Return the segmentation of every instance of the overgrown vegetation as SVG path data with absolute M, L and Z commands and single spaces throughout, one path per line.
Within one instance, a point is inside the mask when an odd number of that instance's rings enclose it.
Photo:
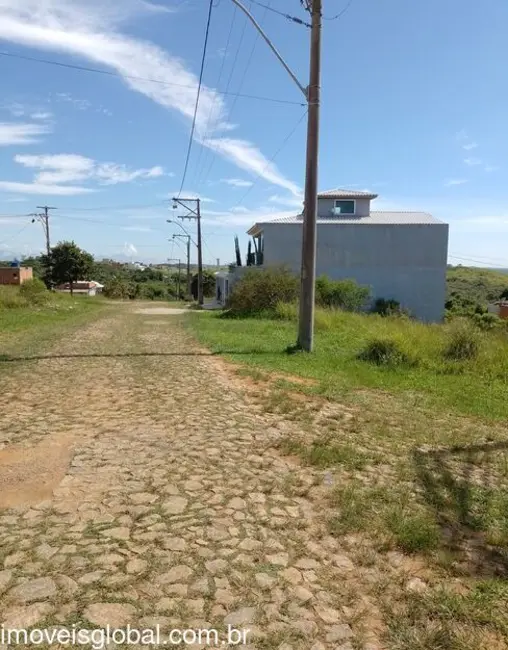
M 508 291 L 508 274 L 496 270 L 459 266 L 447 268 L 447 299 L 446 308 L 450 316 L 456 315 L 471 316 L 476 313 L 482 313 L 486 311 L 488 305 L 500 299 L 504 293 Z

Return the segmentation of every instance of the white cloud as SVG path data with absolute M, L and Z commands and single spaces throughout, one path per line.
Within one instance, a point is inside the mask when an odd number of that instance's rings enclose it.
M 499 170 L 499 167 L 494 165 L 486 165 L 484 169 L 485 169 L 485 172 L 490 173 Z
M 450 179 L 444 182 L 445 187 L 462 185 L 468 182 L 467 179 Z
M 11 192 L 18 192 L 24 194 L 56 195 L 69 196 L 90 193 L 96 191 L 94 189 L 76 186 L 60 185 L 54 185 L 32 182 L 34 183 L 27 183 L 0 181 L 0 190 Z
M 16 162 L 26 167 L 39 170 L 34 177 L 33 185 L 40 186 L 55 186 L 65 183 L 89 180 L 96 181 L 104 185 L 111 185 L 130 182 L 139 178 L 155 178 L 164 174 L 163 167 L 157 166 L 146 169 L 129 170 L 126 166 L 113 163 L 98 163 L 92 159 L 75 154 L 37 155 L 24 155 L 18 154 L 13 158 Z M 65 194 L 65 188 L 60 193 L 57 188 L 53 193 Z M 21 187 L 27 184 L 16 184 Z
M 104 163 L 97 166 L 93 174 L 105 185 L 111 185 L 130 182 L 138 178 L 153 178 L 162 176 L 164 172 L 162 167 L 157 166 L 147 169 L 130 170 L 123 165 L 119 165 L 114 163 Z
M 303 209 L 303 202 L 304 198 L 302 194 L 298 197 L 286 197 L 277 195 L 273 195 L 268 198 L 269 202 L 289 207 L 293 207 L 299 209 Z
M 274 164 L 265 158 L 263 154 L 253 145 L 247 141 L 226 138 L 214 139 L 212 138 L 205 141 L 204 145 L 218 152 L 235 163 L 244 170 L 252 172 L 274 184 L 284 188 L 297 195 L 302 191 L 297 185 L 280 174 L 280 173 Z
M 126 227 L 122 227 L 122 230 L 128 231 L 139 232 L 153 232 L 152 228 L 148 227 L 136 226 L 124 226 Z
M 0 146 L 5 146 L 17 144 L 31 144 L 39 141 L 38 136 L 48 133 L 50 130 L 48 126 L 44 124 L 16 123 L 0 123 Z
M 123 250 L 124 250 L 124 254 L 130 256 L 137 255 L 138 251 L 135 246 L 131 243 L 130 243 L 125 242 Z
M 105 3 L 100 0 L 28 0 L 14 3 L 10 0 L 0 0 L 0 39 L 23 46 L 80 56 L 95 64 L 103 65 L 121 75 L 126 86 L 146 96 L 163 107 L 177 111 L 190 121 L 193 117 L 198 80 L 195 74 L 186 69 L 181 60 L 148 41 L 139 40 L 121 32 L 122 24 L 143 14 L 155 14 L 168 9 L 143 0 L 128 0 Z M 226 109 L 222 95 L 204 85 L 201 92 L 196 124 L 196 140 L 202 142 L 206 135 L 206 145 L 243 169 L 294 193 L 299 188 L 281 174 L 273 163 L 269 163 L 256 146 L 246 140 L 221 139 L 220 133 L 231 129 L 232 125 L 225 121 Z M 74 101 L 70 95 L 62 93 L 61 101 Z M 82 104 L 83 110 L 89 106 Z
M 233 178 L 228 178 L 226 179 L 221 179 L 220 182 L 223 183 L 227 184 L 234 187 L 241 188 L 245 188 L 253 186 L 253 182 L 248 180 Z
M 52 118 L 52 113 L 48 111 L 36 111 L 30 115 L 31 119 L 40 120 L 48 120 Z
M 467 132 L 464 129 L 456 133 L 456 139 L 460 145 L 464 150 L 469 151 L 474 149 L 478 147 L 477 143 L 471 139 Z
M 480 159 L 472 157 L 469 157 L 464 159 L 464 163 L 469 166 L 474 166 L 481 165 L 482 163 L 482 161 Z
M 27 198 L 21 197 L 10 197 L 2 200 L 6 201 L 4 202 L 13 203 L 24 202 L 28 200 Z

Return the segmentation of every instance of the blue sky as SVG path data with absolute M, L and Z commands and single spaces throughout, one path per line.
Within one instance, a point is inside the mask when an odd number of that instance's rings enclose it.
M 161 261 L 168 257 L 184 257 L 184 251 L 166 240 L 180 229 L 164 221 L 174 215 L 167 199 L 179 190 L 192 119 L 208 4 L 205 0 L 47 0 L 0 0 L 0 51 L 114 72 L 116 76 L 74 70 L 1 55 L 2 97 L 0 104 L 0 253 L 37 253 L 43 245 L 42 229 L 24 216 L 45 203 L 59 208 L 51 215 L 52 241 L 71 238 L 96 255 Z M 491 0 L 485 5 L 469 0 L 445 0 L 410 3 L 405 0 L 354 0 L 340 19 L 324 21 L 320 166 L 320 188 L 346 187 L 377 191 L 373 209 L 425 210 L 450 223 L 450 261 L 507 267 L 508 206 L 506 202 L 508 131 L 505 127 L 508 98 L 506 74 L 508 6 L 505 0 Z M 300 92 L 230 0 L 220 0 L 214 8 L 196 132 L 183 194 L 202 196 L 206 262 L 233 260 L 233 235 L 242 235 L 256 219 L 293 213 L 301 203 L 304 169 L 306 120 Z M 304 85 L 308 74 L 308 30 L 252 3 L 252 10 Z M 298 0 L 264 0 L 274 8 L 306 18 Z M 325 16 L 331 17 L 346 6 L 346 0 L 324 0 Z M 282 103 L 235 96 L 235 92 L 295 103 Z

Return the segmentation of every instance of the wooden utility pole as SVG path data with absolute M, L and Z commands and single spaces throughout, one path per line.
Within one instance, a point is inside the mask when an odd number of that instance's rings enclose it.
M 171 265 L 172 262 L 178 262 L 178 267 L 177 286 L 177 300 L 180 300 L 181 288 L 181 260 L 178 258 L 169 258 L 168 261 Z
M 306 0 L 312 15 L 310 55 L 310 77 L 308 89 L 308 120 L 305 193 L 303 219 L 301 285 L 299 320 L 297 347 L 310 353 L 313 349 L 314 329 L 316 255 L 317 225 L 318 161 L 320 92 L 320 78 L 322 11 L 322 0 Z
M 302 0 L 302 4 L 312 17 L 311 25 L 293 16 L 282 14 L 287 18 L 311 29 L 310 62 L 310 76 L 309 85 L 306 89 L 299 81 L 261 27 L 240 0 L 231 1 L 246 15 L 265 41 L 291 78 L 304 95 L 308 105 L 308 122 L 306 168 L 305 195 L 302 236 L 301 287 L 297 348 L 309 352 L 313 349 L 316 258 L 316 238 L 319 126 L 320 84 L 321 34 L 322 22 L 322 0 Z
M 197 243 L 198 265 L 198 304 L 202 306 L 203 304 L 203 274 L 202 251 L 201 217 L 200 208 L 200 198 L 189 198 L 173 197 L 173 209 L 176 209 L 180 205 L 188 211 L 188 214 L 182 216 L 178 216 L 178 218 L 182 219 L 197 220 Z M 196 207 L 195 209 L 191 208 L 187 203 L 195 203 Z
M 50 239 L 49 220 L 49 211 L 57 209 L 56 207 L 52 207 L 47 205 L 45 206 L 37 206 L 37 209 L 45 210 L 43 214 L 35 214 L 32 223 L 35 219 L 39 220 L 43 227 L 44 233 L 45 234 L 46 250 L 47 255 L 49 256 L 51 251 Z
M 187 293 L 189 298 L 191 295 L 191 285 L 190 262 L 190 248 L 191 238 L 189 234 L 184 235 L 180 234 L 173 234 L 172 238 L 183 238 L 187 240 L 186 250 L 187 256 Z

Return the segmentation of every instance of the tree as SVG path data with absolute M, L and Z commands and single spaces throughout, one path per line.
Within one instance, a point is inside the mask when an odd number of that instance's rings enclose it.
M 234 239 L 235 243 L 236 265 L 239 267 L 243 266 L 242 265 L 240 249 L 238 237 L 236 235 Z
M 499 300 L 508 300 L 508 288 L 504 289 L 500 296 Z
M 52 247 L 49 255 L 42 255 L 43 263 L 47 270 L 47 277 L 51 283 L 56 285 L 69 283 L 70 288 L 70 292 L 73 296 L 73 286 L 77 281 L 86 279 L 91 272 L 94 266 L 93 256 L 87 252 L 81 249 L 72 241 L 70 242 L 60 242 L 56 246 Z

